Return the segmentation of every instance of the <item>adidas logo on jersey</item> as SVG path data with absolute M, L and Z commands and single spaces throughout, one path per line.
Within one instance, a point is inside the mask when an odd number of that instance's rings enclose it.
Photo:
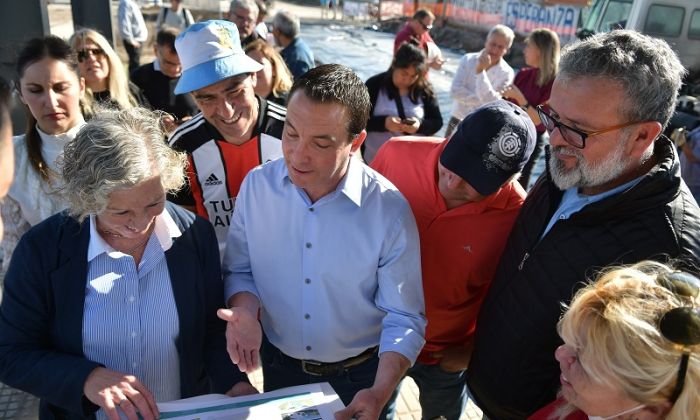
M 204 184 L 206 186 L 222 185 L 220 184 L 224 183 L 220 180 L 218 178 L 213 172 L 206 180 Z

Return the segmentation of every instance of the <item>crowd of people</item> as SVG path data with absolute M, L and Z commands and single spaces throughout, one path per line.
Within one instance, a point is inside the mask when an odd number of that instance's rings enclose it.
M 235 396 L 257 393 L 246 374 L 262 366 L 265 391 L 328 381 L 346 407 L 335 414 L 337 419 L 393 419 L 401 379 L 415 379 L 424 419 L 458 419 L 471 398 L 489 419 L 691 419 L 700 411 L 700 209 L 683 179 L 677 147 L 662 134 L 672 114 L 685 70 L 666 42 L 631 31 L 617 30 L 561 47 L 555 31 L 536 29 L 525 38 L 525 68 L 517 72 L 504 60 L 516 37 L 509 27 L 497 24 L 488 32 L 483 50 L 463 56 L 449 92 L 455 103 L 445 137 L 432 137 L 444 124 L 428 72 L 444 64 L 429 33 L 436 17 L 420 8 L 397 35 L 391 68 L 364 81 L 347 65 L 315 64 L 310 47 L 300 38 L 299 18 L 286 11 L 278 12 L 268 33 L 264 5 L 251 0 L 232 0 L 227 19 L 196 22 L 181 0 L 159 11 L 152 63 L 141 65 L 139 55 L 148 39 L 138 5 L 132 0 L 120 0 L 120 31 L 129 59 L 129 74 L 106 38 L 92 29 L 79 29 L 68 41 L 52 36 L 29 40 L 18 54 L 16 93 L 28 112 L 25 133 L 11 139 L 8 84 L 0 84 L 0 187 L 5 275 L 0 313 L 0 381 L 40 397 L 40 419 L 158 419 L 158 403 L 215 392 Z M 527 192 L 532 165 L 544 150 L 546 169 Z M 683 147 L 684 171 L 694 153 L 690 144 Z

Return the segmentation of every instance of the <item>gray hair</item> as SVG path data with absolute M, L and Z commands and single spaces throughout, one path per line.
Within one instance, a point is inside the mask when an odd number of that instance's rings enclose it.
M 602 78 L 611 79 L 620 83 L 625 94 L 621 114 L 630 121 L 658 121 L 665 129 L 674 110 L 679 88 L 686 72 L 675 53 L 664 40 L 654 38 L 629 30 L 616 30 L 611 32 L 597 34 L 585 40 L 564 47 L 557 80 L 569 80 L 581 78 Z
M 508 42 L 508 47 L 511 48 L 515 35 L 513 31 L 510 27 L 501 24 L 497 24 L 490 29 L 487 35 L 487 39 L 496 34 L 505 37 Z
M 278 12 L 275 16 L 273 20 L 273 27 L 279 31 L 283 35 L 291 39 L 295 38 L 299 35 L 300 31 L 300 22 L 298 17 L 290 12 L 283 10 Z
M 166 192 L 176 191 L 184 185 L 185 177 L 186 154 L 175 151 L 167 146 L 161 126 L 161 115 L 142 108 L 133 108 L 126 110 L 102 110 L 79 131 L 75 138 L 66 144 L 62 160 L 62 173 L 65 184 L 61 191 L 67 200 L 70 214 L 81 221 L 90 214 L 100 214 L 107 208 L 110 194 L 115 190 L 133 187 L 157 174 L 160 175 L 163 188 Z
M 229 10 L 232 11 L 238 8 L 251 11 L 259 12 L 258 6 L 254 0 L 235 0 L 231 1 Z

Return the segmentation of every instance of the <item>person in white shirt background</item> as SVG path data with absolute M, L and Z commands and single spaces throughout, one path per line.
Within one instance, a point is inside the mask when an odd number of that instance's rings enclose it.
M 514 33 L 508 26 L 498 24 L 494 26 L 488 33 L 484 47 L 480 52 L 469 53 L 464 55 L 460 62 L 451 86 L 450 94 L 454 102 L 452 114 L 447 126 L 445 136 L 449 138 L 456 127 L 463 118 L 475 109 L 484 104 L 501 98 L 500 92 L 514 81 L 514 70 L 503 58 L 510 48 L 514 39 Z

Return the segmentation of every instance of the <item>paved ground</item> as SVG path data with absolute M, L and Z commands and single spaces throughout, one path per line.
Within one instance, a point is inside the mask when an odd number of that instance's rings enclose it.
M 0 420 L 5 419 L 21 420 L 28 419 L 37 419 L 38 403 L 37 399 L 29 395 L 6 386 L 0 383 Z M 414 382 L 409 378 L 403 381 L 397 407 L 397 420 L 421 420 L 421 412 L 418 400 L 418 391 Z M 51 4 L 49 8 L 49 16 L 52 34 L 68 38 L 72 32 L 72 25 L 69 6 L 61 4 Z M 286 9 L 298 15 L 304 21 L 321 21 L 320 8 L 292 4 L 277 0 L 275 4 L 275 9 Z M 482 418 L 481 411 L 470 402 L 460 420 L 476 420 Z M 262 371 L 257 371 L 252 375 L 251 380 L 258 389 L 262 389 Z M 153 57 L 142 57 L 142 62 L 146 62 Z M 274 16 L 274 10 L 269 15 Z

